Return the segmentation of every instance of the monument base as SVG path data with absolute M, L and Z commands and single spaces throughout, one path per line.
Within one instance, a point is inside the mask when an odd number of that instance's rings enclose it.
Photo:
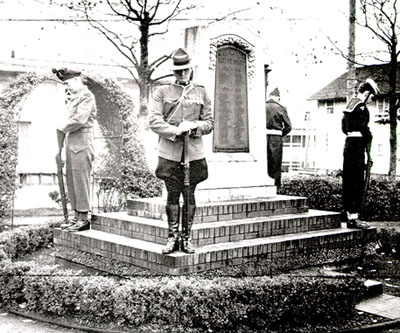
M 200 188 L 196 190 L 196 202 L 216 202 L 247 199 L 268 198 L 274 197 L 277 195 L 276 190 L 276 186 L 250 186 L 248 187 L 216 188 L 210 189 L 204 188 Z

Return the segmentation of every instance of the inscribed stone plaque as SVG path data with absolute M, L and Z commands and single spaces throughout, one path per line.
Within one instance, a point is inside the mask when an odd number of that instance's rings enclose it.
M 245 53 L 232 46 L 226 46 L 217 49 L 216 66 L 215 99 L 214 105 L 215 115 L 214 144 L 214 152 L 249 152 L 248 114 L 247 101 L 247 57 Z

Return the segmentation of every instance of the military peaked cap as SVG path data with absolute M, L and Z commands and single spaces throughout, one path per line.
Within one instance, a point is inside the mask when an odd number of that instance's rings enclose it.
M 72 70 L 67 68 L 63 68 L 59 69 L 53 68 L 52 71 L 61 81 L 65 81 L 67 80 L 81 75 L 81 72 Z

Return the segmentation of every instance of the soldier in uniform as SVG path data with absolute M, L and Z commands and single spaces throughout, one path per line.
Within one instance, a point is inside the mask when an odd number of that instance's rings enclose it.
M 361 211 L 362 201 L 364 193 L 366 164 L 365 161 L 365 153 L 369 158 L 372 136 L 368 125 L 369 121 L 369 111 L 366 105 L 370 102 L 371 95 L 377 95 L 379 90 L 375 82 L 368 78 L 366 82 L 362 83 L 359 87 L 357 96 L 352 98 L 348 103 L 342 119 L 342 131 L 347 136 L 345 142 L 343 156 L 343 182 L 342 186 L 343 194 L 343 204 L 347 219 L 347 226 L 350 228 L 367 229 L 369 225 L 358 218 Z
M 90 179 L 92 167 L 92 163 L 94 159 L 93 134 L 93 128 L 97 110 L 94 96 L 83 82 L 80 72 L 64 68 L 62 69 L 53 69 L 53 73 L 65 84 L 69 97 L 67 101 L 68 117 L 67 121 L 57 128 L 57 136 L 59 149 L 58 158 L 61 158 L 61 154 L 65 140 L 66 152 L 66 178 L 68 197 L 71 207 L 74 211 L 74 218 L 69 220 L 68 223 L 62 224 L 61 227 L 70 231 L 79 231 L 89 229 L 90 225 L 88 214 L 90 210 Z
M 283 142 L 282 138 L 288 134 L 291 130 L 291 122 L 287 112 L 286 108 L 279 103 L 280 99 L 280 93 L 277 87 L 270 94 L 269 99 L 266 103 L 266 114 L 267 144 L 268 174 L 272 178 L 275 180 L 275 186 L 279 189 L 281 185 L 281 171 L 283 147 Z
M 158 164 L 156 170 L 156 176 L 165 182 L 167 193 L 166 213 L 168 220 L 168 241 L 162 252 L 168 254 L 181 248 L 185 253 L 195 253 L 191 243 L 191 229 L 196 208 L 196 203 L 194 194 L 197 184 L 208 178 L 208 172 L 204 152 L 202 136 L 208 134 L 213 130 L 214 124 L 211 108 L 211 101 L 204 86 L 191 82 L 192 70 L 191 57 L 185 49 L 179 48 L 173 52 L 172 57 L 173 65 L 172 69 L 175 77 L 175 82 L 158 88 L 153 95 L 149 111 L 149 126 L 159 136 L 158 157 Z M 190 133 L 188 145 L 188 156 L 190 163 L 190 173 L 189 196 L 185 193 L 183 164 L 184 154 L 184 135 Z M 179 202 L 182 193 L 184 200 L 182 212 L 182 235 L 179 234 L 180 208 Z

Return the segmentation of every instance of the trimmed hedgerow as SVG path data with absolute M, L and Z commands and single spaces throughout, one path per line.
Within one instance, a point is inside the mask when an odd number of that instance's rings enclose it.
M 53 245 L 53 227 L 59 224 L 59 222 L 50 222 L 44 225 L 20 227 L 11 231 L 0 233 L 0 261 L 8 259 L 13 260 L 19 259 L 28 254 L 30 254 L 40 249 Z
M 342 193 L 341 178 L 326 176 L 294 176 L 292 177 L 283 177 L 279 194 L 298 196 L 307 197 L 308 204 L 310 208 L 332 211 L 341 211 L 342 207 Z
M 276 277 L 228 278 L 203 279 L 196 277 L 179 277 L 139 278 L 117 281 L 111 278 L 79 276 L 77 272 L 62 270 L 53 266 L 37 266 L 33 262 L 21 264 L 4 263 L 0 265 L 0 302 L 6 306 L 13 306 L 24 303 L 26 310 L 58 316 L 79 316 L 80 320 L 100 323 L 113 322 L 125 327 L 136 327 L 149 324 L 182 326 L 210 330 L 234 330 L 237 326 L 269 330 L 289 325 L 293 327 L 331 322 L 351 315 L 355 305 L 362 297 L 362 283 L 352 278 L 334 278 L 280 276 Z
M 282 184 L 279 194 L 307 197 L 309 207 L 313 209 L 318 209 L 332 211 L 343 211 L 342 196 L 342 179 L 338 177 L 326 176 L 295 176 L 291 177 L 283 177 Z M 367 193 L 365 208 L 362 214 L 364 219 L 368 221 L 400 221 L 400 181 L 388 178 L 390 177 L 373 175 L 370 181 L 369 189 Z

